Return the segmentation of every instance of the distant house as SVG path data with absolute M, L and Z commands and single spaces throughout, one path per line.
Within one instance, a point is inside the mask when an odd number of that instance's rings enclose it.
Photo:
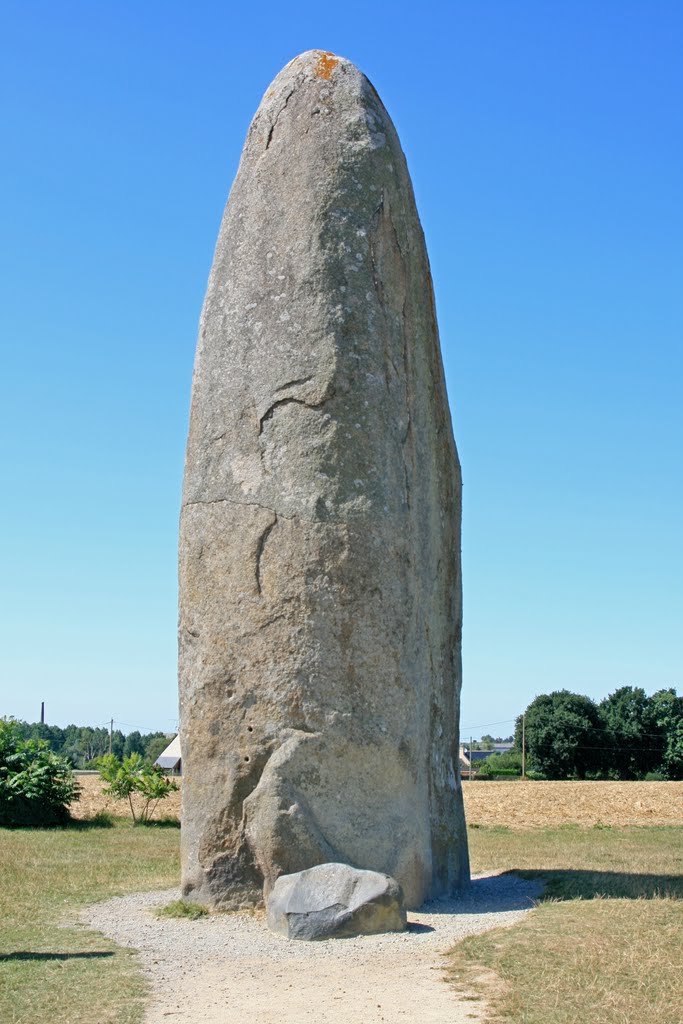
M 154 763 L 155 765 L 172 774 L 177 775 L 182 775 L 182 762 L 180 742 L 180 738 L 178 734 L 158 757 Z
M 483 761 L 495 754 L 496 755 L 504 754 L 509 752 L 513 749 L 514 743 L 494 743 L 490 749 L 480 750 L 471 750 L 471 760 L 474 762 Z
M 476 772 L 476 766 L 490 757 L 495 754 L 503 754 L 507 753 L 513 749 L 514 744 L 509 742 L 507 743 L 494 743 L 490 749 L 480 750 L 476 749 L 470 750 L 469 744 L 460 744 L 460 760 L 461 770 L 466 770 L 472 767 Z

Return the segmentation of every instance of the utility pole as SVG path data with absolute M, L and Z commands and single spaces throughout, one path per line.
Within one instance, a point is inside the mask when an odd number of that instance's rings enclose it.
M 525 713 L 523 713 L 522 718 L 522 780 L 525 780 L 526 776 L 526 753 L 525 730 Z
M 470 737 L 469 756 L 469 781 L 472 782 L 472 737 Z
M 40 720 L 41 724 L 44 724 L 45 718 L 45 701 L 41 702 L 41 716 Z
M 113 717 L 110 722 L 109 741 L 109 754 L 112 755 L 112 749 L 113 727 Z

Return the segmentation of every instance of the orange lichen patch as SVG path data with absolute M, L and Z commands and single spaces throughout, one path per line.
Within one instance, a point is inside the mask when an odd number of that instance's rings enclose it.
M 333 70 L 337 67 L 340 62 L 331 52 L 323 52 L 321 51 L 313 71 L 317 76 L 326 80 L 330 80 Z

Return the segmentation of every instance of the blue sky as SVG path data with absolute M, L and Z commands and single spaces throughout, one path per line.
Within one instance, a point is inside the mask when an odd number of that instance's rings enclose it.
M 43 699 L 51 723 L 101 724 L 113 716 L 124 728 L 173 729 L 176 721 L 176 554 L 178 510 L 196 328 L 219 223 L 249 122 L 270 80 L 290 58 L 309 48 L 331 49 L 353 60 L 372 79 L 395 122 L 409 163 L 432 263 L 447 380 L 464 476 L 464 639 L 463 732 L 504 734 L 533 695 L 563 686 L 600 698 L 621 684 L 682 687 L 682 546 L 683 134 L 683 10 L 678 2 L 475 0 L 460 2 L 231 5 L 205 2 L 5 2 L 0 17 L 0 86 L 4 144 L 0 170 L 0 335 L 3 347 L 0 399 L 3 495 L 0 505 L 0 712 L 35 721 Z

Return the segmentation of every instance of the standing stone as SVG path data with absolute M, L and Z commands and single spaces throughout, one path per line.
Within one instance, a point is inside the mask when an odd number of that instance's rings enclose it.
M 270 86 L 250 127 L 221 227 L 201 319 L 194 375 L 180 534 L 179 664 L 183 766 L 182 881 L 185 896 L 221 907 L 254 906 L 281 876 L 333 860 L 388 874 L 400 882 L 408 908 L 463 885 L 470 875 L 457 763 L 461 625 L 460 477 L 447 400 L 427 255 L 407 167 L 394 127 L 371 83 L 348 60 L 313 50 L 289 63 Z

